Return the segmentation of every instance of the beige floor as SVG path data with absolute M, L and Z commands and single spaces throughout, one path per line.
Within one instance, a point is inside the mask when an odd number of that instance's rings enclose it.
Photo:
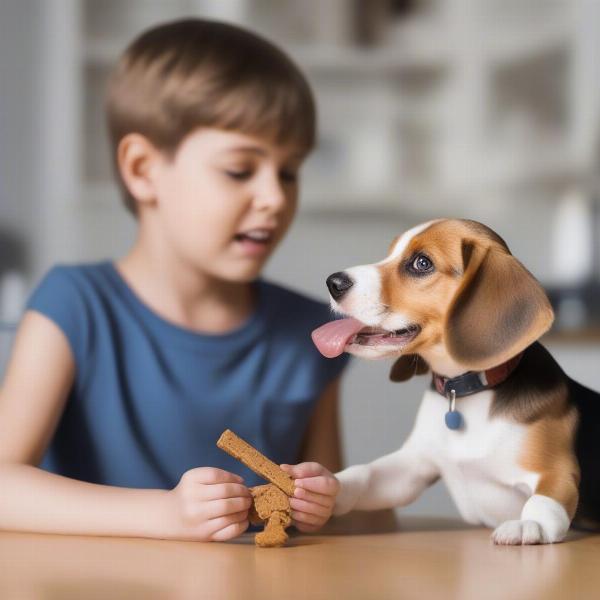
M 550 546 L 498 547 L 490 543 L 488 531 L 438 519 L 402 519 L 398 526 L 387 516 L 381 515 L 374 520 L 355 517 L 332 527 L 328 535 L 294 536 L 287 547 L 279 549 L 256 549 L 249 534 L 232 543 L 199 543 L 128 539 L 42 535 L 0 532 L 0 596 L 1 600 L 74 599 L 81 600 L 134 598 L 188 600 L 199 598 L 230 599 L 253 598 L 286 600 L 311 598 L 368 600 L 372 599 L 530 599 L 600 598 L 600 536 L 571 535 L 567 542 Z

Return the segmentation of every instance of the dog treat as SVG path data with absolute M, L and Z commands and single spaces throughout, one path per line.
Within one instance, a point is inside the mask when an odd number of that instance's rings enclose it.
M 253 447 L 230 430 L 226 429 L 221 435 L 217 443 L 218 447 L 240 461 L 254 472 L 277 486 L 289 496 L 293 496 L 294 492 L 294 480 L 277 465 Z
M 279 511 L 275 511 L 270 516 L 266 523 L 264 531 L 255 535 L 255 544 L 260 547 L 278 547 L 284 545 L 288 538 L 285 528 L 290 524 L 291 518 L 285 513 Z
M 254 507 L 256 515 L 261 522 L 266 520 L 273 512 L 278 511 L 285 513 L 290 514 L 291 510 L 288 496 L 276 486 L 272 484 L 267 484 L 249 488 L 254 501 Z
M 293 496 L 294 490 L 294 480 L 278 466 L 230 430 L 225 430 L 217 442 L 218 447 L 240 461 L 260 476 L 270 481 L 271 483 L 250 488 L 253 501 L 249 511 L 248 519 L 253 525 L 264 524 L 264 530 L 255 536 L 255 544 L 260 547 L 276 547 L 284 545 L 288 538 L 285 528 L 289 526 L 292 522 L 289 496 Z
M 273 483 L 249 488 L 253 498 L 253 503 L 249 516 L 250 522 L 255 525 L 265 523 L 264 531 L 259 533 L 255 537 L 255 544 L 261 547 L 276 547 L 284 545 L 288 538 L 285 528 L 291 524 L 291 509 L 288 496 Z

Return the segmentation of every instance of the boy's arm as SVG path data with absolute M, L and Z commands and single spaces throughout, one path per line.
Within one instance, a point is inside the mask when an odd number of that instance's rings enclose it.
M 332 472 L 340 471 L 342 465 L 339 429 L 339 421 L 338 406 L 340 382 L 339 378 L 331 382 L 325 389 L 317 403 L 309 424 L 303 443 L 300 462 L 317 462 L 324 466 Z
M 30 311 L 25 314 L 16 336 L 12 354 L 0 393 L 0 529 L 25 530 L 42 532 L 123 535 L 149 535 L 157 530 L 150 520 L 158 515 L 161 491 L 150 490 L 128 490 L 84 483 L 46 472 L 36 467 L 40 461 L 60 419 L 74 377 L 75 365 L 67 339 L 54 323 L 37 312 Z
M 28 311 L 23 318 L 14 341 L 12 353 L 0 391 L 0 463 L 26 463 L 33 466 L 39 463 L 52 436 L 63 411 L 68 393 L 74 378 L 75 366 L 71 351 L 65 336 L 53 322 L 36 312 Z

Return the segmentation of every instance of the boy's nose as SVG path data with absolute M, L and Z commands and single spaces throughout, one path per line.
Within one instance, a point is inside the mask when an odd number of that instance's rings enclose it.
M 257 192 L 256 197 L 256 204 L 259 209 L 268 209 L 274 212 L 280 211 L 287 204 L 287 196 L 283 186 L 279 180 L 275 181 L 265 182 Z

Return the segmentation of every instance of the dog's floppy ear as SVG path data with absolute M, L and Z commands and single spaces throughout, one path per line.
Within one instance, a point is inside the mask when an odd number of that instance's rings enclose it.
M 505 362 L 531 344 L 550 328 L 554 317 L 550 303 L 540 284 L 508 250 L 498 245 L 483 247 L 476 242 L 463 241 L 464 278 L 452 302 L 448 313 L 445 330 L 446 346 L 451 356 L 457 361 L 473 370 L 484 370 Z
M 407 380 L 416 375 L 421 375 L 426 374 L 429 370 L 429 366 L 421 356 L 416 354 L 408 354 L 399 357 L 393 365 L 390 371 L 390 380 L 396 382 L 402 382 Z

